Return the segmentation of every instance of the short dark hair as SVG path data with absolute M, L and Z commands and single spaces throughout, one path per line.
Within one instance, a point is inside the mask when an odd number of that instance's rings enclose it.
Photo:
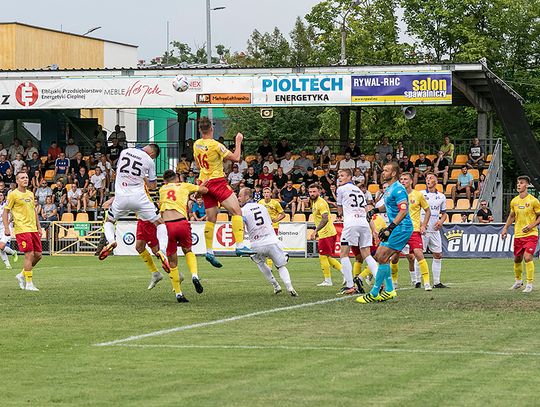
M 466 165 L 462 165 L 461 169 L 466 168 L 468 169 L 468 166 Z
M 517 178 L 518 182 L 520 180 L 526 181 L 529 184 L 531 184 L 531 180 L 529 176 L 525 175 L 521 175 L 523 176 L 518 176 Z
M 208 133 L 211 129 L 212 127 L 212 123 L 208 117 L 202 117 L 199 121 L 199 131 L 204 134 Z
M 319 183 L 313 183 L 309 185 L 309 189 L 314 188 L 319 189 L 317 190 L 321 190 L 321 187 Z
M 153 143 L 152 143 L 148 146 L 152 148 L 155 154 L 155 158 L 158 158 L 160 154 L 160 148 L 157 144 Z
M 402 175 L 400 176 L 406 176 L 410 178 L 412 180 L 413 178 L 412 174 L 409 172 L 404 172 L 400 174 Z
M 421 151 L 419 154 L 420 156 L 421 154 L 426 155 L 425 152 Z
M 173 170 L 167 169 L 163 174 L 163 179 L 167 182 L 169 182 L 176 178 L 177 174 Z

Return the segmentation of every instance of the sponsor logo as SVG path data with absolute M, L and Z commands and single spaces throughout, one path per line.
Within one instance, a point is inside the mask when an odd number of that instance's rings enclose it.
M 200 239 L 198 235 L 199 234 L 197 234 L 193 232 L 192 233 L 192 245 L 194 246 L 198 244 Z
M 216 234 L 216 238 L 220 245 L 224 246 L 225 247 L 232 247 L 235 243 L 235 241 L 234 236 L 232 232 L 232 228 L 231 224 L 227 223 L 220 226 L 217 230 Z
M 251 94 L 247 93 L 214 93 L 212 94 L 196 94 L 196 103 L 199 104 L 251 104 Z
M 465 233 L 465 231 L 460 229 L 453 229 L 444 233 L 447 243 L 448 252 L 479 253 L 496 253 L 507 252 L 512 250 L 514 238 L 509 235 L 506 239 L 502 239 L 500 233 Z
M 29 82 L 24 82 L 19 85 L 16 90 L 15 95 L 16 99 L 20 105 L 27 107 L 34 105 L 38 99 L 39 92 L 37 87 L 33 83 Z
M 126 245 L 130 246 L 134 244 L 136 239 L 135 240 L 135 236 L 132 232 L 128 232 L 123 235 L 123 241 Z
M 9 101 L 10 95 L 0 95 L 0 104 L 3 105 L 9 105 Z
M 260 78 L 260 88 L 262 93 L 271 94 L 275 102 L 323 102 L 330 101 L 330 94 L 333 92 L 340 92 L 344 90 L 344 78 L 337 76 L 325 76 L 319 77 L 316 76 L 312 77 L 296 77 L 274 78 Z M 267 100 L 270 97 L 266 96 Z
M 189 82 L 189 89 L 187 90 L 202 90 L 202 86 L 203 84 L 201 79 L 191 79 Z

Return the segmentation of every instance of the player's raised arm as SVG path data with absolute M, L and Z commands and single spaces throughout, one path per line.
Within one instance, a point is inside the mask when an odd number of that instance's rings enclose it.
M 235 148 L 234 152 L 228 152 L 230 153 L 223 158 L 225 158 L 234 162 L 238 162 L 240 161 L 241 153 L 241 147 L 243 139 L 243 137 L 242 133 L 237 133 L 236 137 L 235 138 Z

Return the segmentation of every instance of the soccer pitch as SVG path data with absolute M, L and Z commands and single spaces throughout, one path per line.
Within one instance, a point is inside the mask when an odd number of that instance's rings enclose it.
M 342 275 L 333 272 L 335 287 L 315 287 L 322 278 L 317 259 L 292 259 L 289 266 L 298 299 L 283 293 L 277 296 L 250 259 L 222 258 L 225 267 L 215 270 L 199 257 L 200 274 L 206 291 L 201 295 L 196 294 L 189 278 L 182 286 L 191 303 L 178 304 L 166 278 L 151 292 L 146 289 L 150 275 L 137 257 L 113 257 L 101 263 L 95 257 L 67 257 L 45 257 L 33 275 L 40 292 L 19 291 L 14 271 L 1 270 L 0 406 L 40 405 L 243 406 L 336 406 L 361 404 L 419 406 L 537 405 L 540 380 L 540 290 L 529 294 L 508 291 L 513 281 L 512 260 L 443 260 L 443 281 L 452 288 L 428 292 L 410 287 L 406 261 L 400 262 L 400 288 L 397 299 L 384 303 L 361 305 L 336 295 Z M 188 276 L 182 259 L 181 270 Z

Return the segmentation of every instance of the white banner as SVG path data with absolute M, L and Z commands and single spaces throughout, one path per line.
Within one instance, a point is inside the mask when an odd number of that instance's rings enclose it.
M 114 255 L 138 255 L 138 254 L 135 248 L 136 234 L 136 229 L 137 221 L 119 221 L 116 225 L 117 247 L 114 251 Z M 206 247 L 204 239 L 204 222 L 191 222 L 192 236 L 192 251 L 196 254 L 206 254 Z M 183 256 L 183 251 L 179 248 L 177 254 Z M 152 251 L 147 247 L 148 252 Z

